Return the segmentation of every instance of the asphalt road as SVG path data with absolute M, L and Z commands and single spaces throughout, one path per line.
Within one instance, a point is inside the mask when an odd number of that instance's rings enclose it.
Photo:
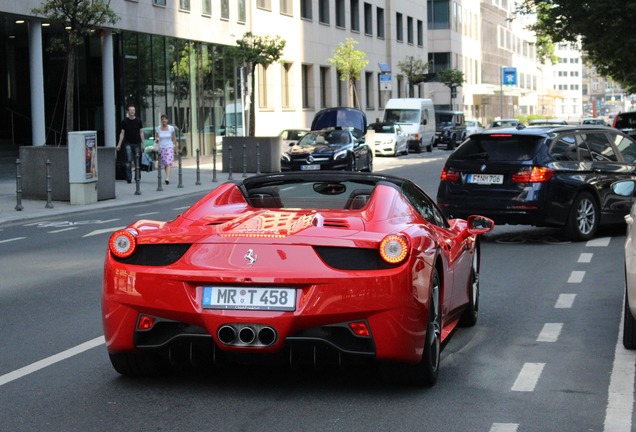
M 456 331 L 442 353 L 441 375 L 435 387 L 428 389 L 391 386 L 380 381 L 374 369 L 292 371 L 285 367 L 230 367 L 212 372 L 184 372 L 165 379 L 129 379 L 120 377 L 111 367 L 103 342 L 100 305 L 101 271 L 109 233 L 137 219 L 171 219 L 197 198 L 193 196 L 151 204 L 68 215 L 62 217 L 0 226 L 0 431 L 119 431 L 142 430 L 173 431 L 453 431 L 630 431 L 633 423 L 635 354 L 617 347 L 623 299 L 623 228 L 606 229 L 592 242 L 574 243 L 563 241 L 556 230 L 504 226 L 483 237 L 480 312 L 477 326 Z M 447 153 L 436 150 L 431 154 L 411 155 L 394 158 L 376 158 L 375 170 L 412 178 L 434 197 L 440 171 Z

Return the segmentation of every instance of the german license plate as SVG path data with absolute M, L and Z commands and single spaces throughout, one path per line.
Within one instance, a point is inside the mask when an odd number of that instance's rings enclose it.
M 253 287 L 229 287 L 203 286 L 202 308 L 215 309 L 254 310 L 277 311 L 294 311 L 296 302 L 296 290 L 287 288 Z
M 320 170 L 320 165 L 316 164 L 311 164 L 313 165 L 302 165 L 300 166 L 300 170 Z
M 492 184 L 503 184 L 503 175 L 499 174 L 469 174 L 468 179 L 468 183 L 475 184 L 483 184 L 487 185 Z

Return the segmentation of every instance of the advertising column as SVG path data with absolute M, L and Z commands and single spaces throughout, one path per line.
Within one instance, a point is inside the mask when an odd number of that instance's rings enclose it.
M 71 204 L 89 204 L 97 202 L 97 182 L 98 178 L 97 167 L 97 135 L 96 131 L 79 131 L 68 133 L 68 140 L 69 173 L 70 193 L 70 200 Z

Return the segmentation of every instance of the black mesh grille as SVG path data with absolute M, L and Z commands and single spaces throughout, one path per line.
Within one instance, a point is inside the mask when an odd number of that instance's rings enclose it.
M 113 255 L 113 258 L 117 261 L 125 264 L 151 266 L 164 266 L 172 264 L 179 260 L 190 247 L 192 244 L 155 244 L 153 245 L 139 245 L 133 255 L 124 259 L 118 258 Z
M 314 249 L 325 263 L 331 267 L 341 270 L 376 270 L 394 268 L 398 266 L 389 264 L 381 258 L 378 250 L 374 249 L 351 248 L 318 246 L 314 246 Z

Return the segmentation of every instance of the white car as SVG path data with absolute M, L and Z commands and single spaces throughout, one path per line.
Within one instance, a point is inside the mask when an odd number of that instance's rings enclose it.
M 372 123 L 368 129 L 375 132 L 374 138 L 375 150 L 375 155 L 381 155 L 396 156 L 399 154 L 408 154 L 408 135 L 399 124 L 391 122 Z
M 636 205 L 632 204 L 636 195 L 636 182 L 632 180 L 621 180 L 612 185 L 613 192 L 619 197 L 625 197 L 627 201 L 616 203 L 625 207 L 627 213 L 625 217 L 627 224 L 627 233 L 624 247 L 625 259 L 625 301 L 623 331 L 623 344 L 626 349 L 636 350 Z
M 467 137 L 473 134 L 478 133 L 479 133 L 485 129 L 481 123 L 479 121 L 475 120 L 465 120 L 466 130 L 466 135 Z

